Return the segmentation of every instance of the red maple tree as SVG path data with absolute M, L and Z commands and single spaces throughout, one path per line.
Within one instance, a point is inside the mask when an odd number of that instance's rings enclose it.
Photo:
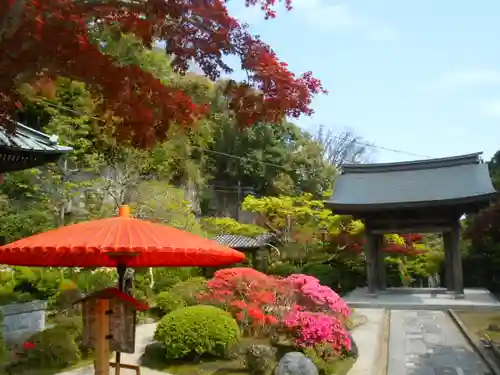
M 228 84 L 225 94 L 229 100 L 229 105 L 239 125 L 248 126 L 258 121 L 277 122 L 285 116 L 297 117 L 302 114 L 311 115 L 310 103 L 314 95 L 326 91 L 310 72 L 298 77 L 288 70 L 286 63 L 280 61 L 270 47 L 249 33 L 246 27 L 229 15 L 224 0 L 1 0 L 0 8 L 0 115 L 10 115 L 17 102 L 16 88 L 18 83 L 31 82 L 57 76 L 63 76 L 87 83 L 91 89 L 103 94 L 106 107 L 126 120 L 118 127 L 119 134 L 145 145 L 165 136 L 166 131 L 172 122 L 190 126 L 204 112 L 203 106 L 197 106 L 180 89 L 166 86 L 153 76 L 135 65 L 118 65 L 111 57 L 101 53 L 99 48 L 89 37 L 94 28 L 111 25 L 121 32 L 133 32 L 148 48 L 156 41 L 164 40 L 166 52 L 174 57 L 173 65 L 177 72 L 186 73 L 190 62 L 195 61 L 208 77 L 215 80 L 223 72 L 229 73 L 232 69 L 221 60 L 224 55 L 235 55 L 240 57 L 242 69 L 248 72 L 248 82 Z M 267 18 L 274 17 L 277 0 L 245 0 L 245 6 L 260 6 Z M 280 0 L 290 10 L 292 0 Z
M 392 255 L 417 255 L 425 252 L 427 250 L 417 249 L 417 245 L 423 244 L 423 235 L 416 233 L 412 233 L 408 234 L 400 234 L 405 243 L 391 243 L 384 239 L 382 250 L 384 253 Z M 340 231 L 340 233 L 330 237 L 329 242 L 330 246 L 330 250 L 341 249 L 357 254 L 363 252 L 366 242 L 364 232 L 353 234 L 346 230 Z

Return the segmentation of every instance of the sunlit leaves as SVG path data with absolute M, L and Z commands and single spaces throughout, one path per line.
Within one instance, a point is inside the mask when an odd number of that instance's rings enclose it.
M 214 235 L 219 234 L 228 234 L 245 236 L 250 237 L 256 237 L 263 234 L 267 232 L 264 228 L 256 225 L 250 224 L 245 224 L 241 223 L 234 219 L 229 217 L 210 217 L 202 219 L 202 223 L 208 232 Z

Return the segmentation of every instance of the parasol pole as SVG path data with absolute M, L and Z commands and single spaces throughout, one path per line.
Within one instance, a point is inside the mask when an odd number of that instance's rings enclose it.
M 124 265 L 119 263 L 117 266 L 118 280 L 118 288 L 121 292 L 125 292 L 125 275 L 127 267 Z M 121 352 L 117 351 L 115 355 L 115 375 L 120 375 Z M 119 217 L 126 217 L 130 216 L 130 207 L 127 205 L 122 205 L 119 209 Z
M 125 274 L 127 267 L 119 264 L 117 267 L 118 279 L 118 289 L 123 292 L 124 292 L 125 286 Z M 117 351 L 115 355 L 115 375 L 120 375 L 121 352 Z

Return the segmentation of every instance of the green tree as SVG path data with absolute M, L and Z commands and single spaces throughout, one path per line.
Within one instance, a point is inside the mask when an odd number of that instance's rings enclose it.
M 317 252 L 322 250 L 323 240 L 328 233 L 335 233 L 339 231 L 342 220 L 341 216 L 332 214 L 331 210 L 325 208 L 323 201 L 314 199 L 311 194 L 307 193 L 300 196 L 289 196 L 267 197 L 258 198 L 251 196 L 246 197 L 242 205 L 244 210 L 260 215 L 260 224 L 278 234 L 286 245 L 282 250 L 282 257 L 303 262 L 307 260 L 311 260 L 311 256 Z
M 335 171 L 332 165 L 322 158 L 322 152 L 321 145 L 314 140 L 311 135 L 303 131 L 297 126 L 291 123 L 275 124 L 257 124 L 250 128 L 238 128 L 227 114 L 222 113 L 215 129 L 213 137 L 214 141 L 211 146 L 210 169 L 214 182 L 231 187 L 239 185 L 251 187 L 258 195 L 277 195 L 281 194 L 290 195 L 308 192 L 318 197 L 331 188 Z

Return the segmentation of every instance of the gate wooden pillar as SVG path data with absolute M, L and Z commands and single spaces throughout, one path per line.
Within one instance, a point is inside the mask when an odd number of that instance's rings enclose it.
M 367 279 L 368 293 L 371 295 L 376 296 L 379 288 L 378 263 L 378 256 L 376 239 L 376 235 L 366 230 L 365 235 L 366 242 L 365 243 L 366 272 L 367 274 Z
M 463 298 L 464 294 L 463 279 L 462 262 L 460 250 L 460 223 L 458 219 L 452 223 L 449 231 L 443 232 L 443 240 L 445 255 L 445 267 L 446 279 L 445 284 L 447 291 L 453 293 L 458 298 Z
M 383 246 L 384 234 L 378 234 L 373 236 L 375 237 L 374 240 L 376 250 L 377 262 L 377 283 L 379 291 L 385 291 L 387 288 L 387 280 L 385 260 L 385 255 L 382 250 Z
M 447 292 L 452 293 L 454 292 L 454 283 L 453 266 L 452 241 L 451 230 L 447 230 L 442 233 L 445 258 L 445 285 Z
M 453 285 L 453 289 L 455 293 L 457 298 L 463 298 L 464 296 L 463 275 L 461 253 L 460 252 L 460 221 L 457 219 L 451 229 L 450 236 L 452 253 Z

